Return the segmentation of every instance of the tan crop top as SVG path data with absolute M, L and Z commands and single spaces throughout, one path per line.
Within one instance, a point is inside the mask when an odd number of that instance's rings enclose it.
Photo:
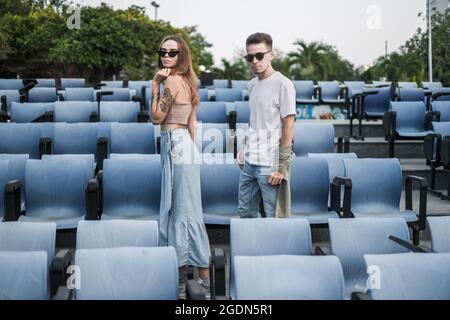
M 191 103 L 174 103 L 170 109 L 166 117 L 162 123 L 163 124 L 176 124 L 187 125 L 188 123 L 188 119 L 190 115 L 193 110 L 193 107 Z M 183 80 L 183 86 L 187 93 L 187 91 L 185 85 Z

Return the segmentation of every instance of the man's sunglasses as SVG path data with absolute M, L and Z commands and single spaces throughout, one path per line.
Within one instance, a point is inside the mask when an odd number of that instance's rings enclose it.
M 244 57 L 248 62 L 253 62 L 255 57 L 256 57 L 257 60 L 260 61 L 263 59 L 264 59 L 265 54 L 266 54 L 272 51 L 270 50 L 271 51 L 263 52 L 259 52 L 255 54 L 249 54 Z
M 176 57 L 179 53 L 179 51 L 172 51 L 158 50 L 158 55 L 162 58 L 166 56 L 167 55 L 172 58 Z

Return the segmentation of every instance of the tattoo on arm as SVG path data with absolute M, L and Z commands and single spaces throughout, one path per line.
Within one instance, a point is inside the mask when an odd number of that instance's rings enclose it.
M 167 113 L 168 113 L 173 104 L 174 100 L 170 89 L 169 88 L 165 88 L 163 94 L 160 99 L 160 107 L 162 112 Z

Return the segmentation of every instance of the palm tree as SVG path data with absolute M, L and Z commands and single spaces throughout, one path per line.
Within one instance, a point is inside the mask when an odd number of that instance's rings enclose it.
M 288 58 L 292 73 L 295 78 L 313 80 L 324 80 L 328 78 L 329 65 L 325 57 L 325 53 L 329 50 L 329 47 L 319 42 L 312 42 L 309 44 L 302 40 L 298 40 L 293 43 L 297 46 L 297 50 L 288 54 Z

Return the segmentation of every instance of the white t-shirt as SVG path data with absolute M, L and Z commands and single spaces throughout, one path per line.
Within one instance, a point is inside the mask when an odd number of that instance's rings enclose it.
M 249 128 L 246 135 L 245 160 L 251 164 L 262 166 L 274 166 L 274 159 L 278 159 L 278 153 L 282 130 L 282 119 L 290 115 L 296 115 L 296 92 L 293 83 L 286 77 L 279 72 L 276 72 L 267 78 L 260 81 L 257 77 L 253 79 L 248 83 L 249 96 L 250 118 Z

